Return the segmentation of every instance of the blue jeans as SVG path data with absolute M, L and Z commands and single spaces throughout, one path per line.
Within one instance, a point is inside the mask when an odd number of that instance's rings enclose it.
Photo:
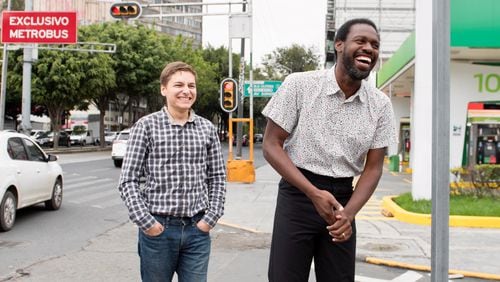
M 159 281 L 172 281 L 174 272 L 176 272 L 178 277 L 178 282 L 196 282 L 207 281 L 207 274 L 210 250 L 210 244 L 211 240 L 209 234 L 200 230 L 196 227 L 196 223 L 201 219 L 202 214 L 198 214 L 191 218 L 153 215 L 157 221 L 163 225 L 165 229 L 160 235 L 154 237 L 146 235 L 142 230 L 139 230 L 138 241 L 138 251 L 140 258 L 140 268 L 142 281 L 148 282 Z

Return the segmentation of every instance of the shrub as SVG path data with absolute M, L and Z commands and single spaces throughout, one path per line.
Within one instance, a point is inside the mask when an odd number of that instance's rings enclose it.
M 450 184 L 452 195 L 470 195 L 478 197 L 483 197 L 487 196 L 494 197 L 500 197 L 500 165 L 483 164 L 474 166 L 454 168 L 450 172 L 456 177 Z

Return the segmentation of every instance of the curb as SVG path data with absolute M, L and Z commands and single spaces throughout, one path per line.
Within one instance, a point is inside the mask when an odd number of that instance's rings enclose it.
M 90 152 L 107 151 L 111 151 L 111 146 L 107 146 L 103 148 L 102 148 L 98 146 L 87 146 L 83 147 L 81 146 L 77 146 L 79 147 L 61 148 L 56 149 L 48 148 L 43 148 L 44 152 L 48 154 L 66 154 L 83 153 Z
M 372 257 L 366 257 L 365 262 L 372 264 L 379 265 L 383 265 L 387 266 L 413 270 L 431 272 L 430 266 L 421 265 L 415 264 L 403 263 L 395 261 L 383 259 Z M 466 277 L 483 279 L 488 280 L 496 280 L 500 281 L 500 275 L 494 274 L 474 272 L 465 271 L 457 270 L 450 269 L 448 273 L 451 274 L 458 274 L 462 275 Z
M 395 218 L 403 222 L 415 224 L 426 225 L 431 225 L 431 214 L 422 214 L 410 212 L 407 211 L 398 206 L 392 199 L 398 196 L 387 196 L 382 198 L 382 213 L 386 216 Z M 465 216 L 449 215 L 449 227 L 460 227 L 483 228 L 500 228 L 500 217 L 474 216 Z

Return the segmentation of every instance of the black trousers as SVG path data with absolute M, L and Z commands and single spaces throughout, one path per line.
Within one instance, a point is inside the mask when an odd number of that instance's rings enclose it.
M 326 221 L 319 216 L 311 200 L 297 188 L 291 185 L 282 179 L 279 184 L 279 190 L 275 214 L 269 266 L 268 275 L 269 281 L 276 282 L 308 282 L 312 259 L 314 258 L 314 266 L 317 282 L 347 282 L 354 281 L 355 263 L 356 233 L 355 222 L 352 223 L 353 233 L 348 241 L 341 243 L 332 242 L 332 237 L 328 234 Z M 352 178 L 334 178 L 315 174 L 306 170 L 300 169 L 304 176 L 317 187 L 332 193 L 341 204 L 345 206 L 353 193 Z

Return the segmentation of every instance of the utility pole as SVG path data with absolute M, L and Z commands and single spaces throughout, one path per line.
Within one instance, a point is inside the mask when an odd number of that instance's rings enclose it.
M 5 112 L 6 98 L 6 85 L 7 81 L 8 63 L 8 55 L 7 44 L 3 44 L 2 68 L 1 88 L 0 95 L 0 130 L 4 129 Z M 11 9 L 11 0 L 8 0 L 7 12 Z
M 237 118 L 243 118 L 244 113 L 244 88 L 243 87 L 245 82 L 244 79 L 244 70 L 245 70 L 244 66 L 245 60 L 244 61 L 245 53 L 245 38 L 243 37 L 241 38 L 240 67 L 240 74 L 240 82 L 239 80 L 240 89 L 243 89 L 238 95 L 240 95 L 238 104 L 237 113 Z M 242 159 L 242 123 L 238 121 L 237 126 L 237 143 L 236 141 L 237 146 L 236 151 L 237 149 L 236 155 L 237 159 Z M 246 2 L 242 6 L 242 12 L 245 13 L 246 11 Z M 251 136 L 247 137 L 251 139 Z
M 431 282 L 448 281 L 449 263 L 449 155 L 450 140 L 449 138 L 450 126 L 450 8 L 450 0 L 439 0 L 433 1 L 432 10 L 433 29 L 432 52 L 432 77 L 432 188 L 432 215 L 431 238 Z
M 22 119 L 21 128 L 23 133 L 29 136 L 32 128 L 31 125 L 31 79 L 32 63 L 33 57 L 32 59 L 33 44 L 30 44 L 24 47 L 23 61 L 22 98 Z M 25 0 L 25 11 L 32 11 L 32 0 Z

